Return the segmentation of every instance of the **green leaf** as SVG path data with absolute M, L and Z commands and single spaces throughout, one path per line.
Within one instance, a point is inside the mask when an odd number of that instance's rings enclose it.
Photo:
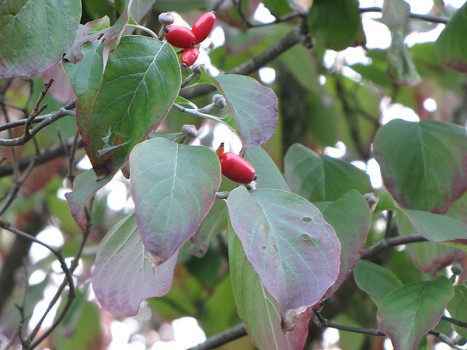
M 467 43 L 465 40 L 465 33 L 467 30 L 467 2 L 461 8 L 457 10 L 455 14 L 441 33 L 436 41 L 436 46 L 439 57 L 443 64 L 452 69 L 462 73 L 467 73 L 467 63 L 466 59 L 467 55 Z
M 431 241 L 437 242 L 452 241 L 457 242 L 460 244 L 464 244 L 464 248 L 467 248 L 467 224 L 466 224 L 460 220 L 439 214 L 434 214 L 429 212 L 413 210 L 404 210 L 404 212 L 416 231 L 418 233 Z
M 440 212 L 448 211 L 450 205 L 464 194 L 467 188 L 467 136 L 465 129 L 452 124 L 435 121 L 422 121 L 418 123 L 409 122 L 397 119 L 390 122 L 381 128 L 377 133 L 374 145 L 374 155 L 380 166 L 384 184 L 396 201 L 404 207 L 412 209 Z
M 358 260 L 359 260 L 365 246 L 365 242 L 369 231 L 371 222 L 369 206 L 365 199 L 355 190 L 351 190 L 336 201 L 329 204 L 323 209 L 320 208 L 324 218 L 334 229 L 341 243 L 341 249 L 339 275 L 336 281 L 326 293 L 325 299 L 339 289 L 343 282 L 347 279 Z
M 454 290 L 450 281 L 443 277 L 437 280 L 429 282 L 417 282 L 409 284 L 393 290 L 384 297 L 380 302 L 377 313 L 377 321 L 380 330 L 390 337 L 395 349 L 413 350 L 417 350 L 420 342 L 425 334 L 436 326 L 444 312 L 445 307 L 452 298 L 454 294 Z
M 0 47 L 0 77 L 9 78 L 16 76 L 31 76 L 47 70 L 61 59 L 63 54 L 72 44 L 79 25 L 81 14 L 81 1 L 75 0 L 3 0 L 0 9 L 0 42 L 4 43 Z
M 327 48 L 339 51 L 351 46 L 363 45 L 366 42 L 360 16 L 358 9 L 358 2 L 355 0 L 314 0 L 309 12 L 307 20 L 309 30 L 313 37 L 324 46 Z
M 265 87 L 252 78 L 246 76 L 231 74 L 226 74 L 213 78 L 209 77 L 207 74 L 203 74 L 200 83 L 205 83 L 215 86 L 224 96 L 236 122 L 238 131 L 244 147 L 249 148 L 255 147 L 264 143 L 270 139 L 276 128 L 278 119 L 277 98 L 272 89 Z
M 271 296 L 263 285 L 258 275 L 253 269 L 246 257 L 241 242 L 235 234 L 231 226 L 229 226 L 229 262 L 232 287 L 238 313 L 253 344 L 260 349 L 269 350 L 291 350 L 303 348 L 308 334 L 308 325 L 312 315 L 310 309 L 299 315 L 296 321 L 295 329 L 290 332 L 284 332 L 281 325 L 280 307 L 276 300 Z
M 464 285 L 459 285 L 454 287 L 454 291 L 455 293 L 453 298 L 448 304 L 447 308 L 452 318 L 456 319 L 465 323 L 467 322 L 467 314 L 466 310 L 467 300 L 467 289 Z M 460 335 L 465 338 L 467 338 L 467 328 L 458 326 L 453 326 L 455 331 Z
M 292 191 L 314 202 L 323 201 L 333 201 L 338 199 L 343 195 L 350 190 L 355 189 L 363 194 L 371 191 L 371 186 L 369 178 L 366 173 L 352 165 L 344 161 L 317 154 L 304 146 L 299 144 L 294 144 L 289 149 L 284 157 L 285 178 Z
M 360 260 L 355 267 L 353 272 L 355 281 L 358 287 L 372 298 L 376 305 L 379 305 L 381 301 L 389 292 L 402 286 L 401 280 L 389 270 L 387 268 L 365 260 Z
M 84 141 L 85 149 L 98 176 L 104 176 L 122 166 L 134 146 L 140 142 L 151 131 L 157 128 L 166 116 L 179 91 L 181 81 L 180 68 L 177 57 L 170 45 L 151 38 L 139 36 L 124 36 L 116 50 L 110 55 L 99 91 L 92 105 L 87 104 L 88 99 L 78 99 L 77 120 L 80 132 Z
M 440 272 L 455 261 L 463 256 L 462 250 L 442 244 L 431 242 L 421 242 L 414 244 L 410 244 L 406 246 L 405 250 L 410 259 L 419 270 L 426 274 L 430 274 L 434 275 Z
M 165 295 L 170 289 L 172 285 L 173 274 L 178 254 L 175 254 L 163 264 L 156 267 L 152 264 L 152 258 L 144 248 L 136 226 L 134 213 L 131 213 L 111 228 L 101 243 L 96 257 L 95 266 L 92 277 L 92 284 L 95 294 L 103 308 L 114 315 L 123 316 L 131 316 L 137 313 L 140 303 L 146 298 Z
M 194 235 L 214 203 L 221 180 L 219 158 L 209 149 L 203 146 L 196 146 L 180 145 L 162 138 L 148 140 L 136 146 L 130 156 L 131 188 L 132 197 L 135 203 L 136 217 L 138 227 L 145 247 L 153 254 L 157 264 L 168 259 L 189 239 Z
M 277 167 L 274 162 L 265 150 L 261 147 L 257 147 L 249 149 L 245 152 L 245 159 L 249 161 L 254 167 L 257 175 L 256 186 L 257 189 L 264 188 L 271 188 L 280 189 L 285 191 L 289 191 L 289 188 L 282 175 Z
M 292 193 L 274 189 L 261 189 L 249 192 L 242 186 L 229 193 L 227 201 L 232 226 L 242 243 L 245 254 L 267 290 L 278 302 L 281 308 L 282 319 L 286 325 L 291 321 L 289 311 L 313 306 L 321 299 L 326 291 L 336 280 L 339 268 L 338 263 L 340 255 L 340 243 L 333 229 L 323 218 L 317 208 L 303 198 Z

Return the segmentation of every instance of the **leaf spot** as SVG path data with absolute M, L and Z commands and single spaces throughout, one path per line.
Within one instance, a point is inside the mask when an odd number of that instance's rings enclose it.
M 304 217 L 303 220 L 303 222 L 312 222 L 313 221 L 311 217 Z

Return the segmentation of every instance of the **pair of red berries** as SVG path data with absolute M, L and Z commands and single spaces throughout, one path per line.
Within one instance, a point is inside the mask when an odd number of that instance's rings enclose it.
M 221 164 L 221 171 L 224 176 L 229 179 L 235 182 L 242 184 L 248 184 L 256 179 L 255 170 L 251 164 L 246 160 L 242 157 L 234 153 L 230 152 L 224 152 L 224 143 L 222 142 L 216 152 Z
M 164 36 L 169 43 L 174 46 L 183 49 L 181 57 L 181 62 L 184 67 L 191 67 L 196 61 L 199 54 L 199 50 L 195 45 L 200 43 L 208 37 L 214 26 L 216 18 L 214 12 L 207 12 L 200 16 L 194 24 L 192 29 L 183 26 L 175 25 L 170 25 L 165 28 L 164 32 L 165 32 Z

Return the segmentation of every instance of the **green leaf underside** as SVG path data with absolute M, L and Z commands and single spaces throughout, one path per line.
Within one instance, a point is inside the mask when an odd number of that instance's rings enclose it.
M 137 223 L 144 245 L 155 257 L 157 263 L 165 261 L 169 258 L 189 239 L 194 235 L 215 201 L 215 196 L 221 181 L 220 166 L 218 158 L 215 153 L 203 146 L 193 146 L 181 145 L 162 138 L 149 139 L 135 147 L 130 157 L 131 187 L 132 195 L 135 205 Z
M 316 207 L 301 197 L 292 193 L 274 189 L 262 189 L 250 192 L 243 187 L 239 187 L 230 193 L 227 202 L 232 225 L 243 246 L 246 256 L 268 291 L 280 305 L 282 318 L 287 322 L 286 315 L 289 310 L 312 306 L 320 300 L 328 288 L 335 282 L 339 269 L 337 262 L 340 256 L 340 243 L 332 227 L 326 223 Z
M 366 173 L 352 165 L 344 161 L 317 154 L 303 145 L 295 144 L 288 149 L 284 159 L 285 178 L 292 191 L 314 202 L 325 201 L 333 201 L 338 199 L 348 191 L 354 189 L 363 194 L 371 191 L 371 186 L 369 178 Z
M 443 64 L 456 71 L 463 73 L 467 73 L 467 43 L 465 40 L 465 33 L 467 30 L 467 2 L 460 9 L 459 8 L 439 36 L 436 42 L 436 46 L 438 55 Z
M 369 231 L 371 222 L 369 206 L 360 193 L 355 190 L 351 190 L 338 200 L 325 207 L 322 212 L 324 218 L 334 229 L 341 243 L 341 251 L 339 275 L 336 281 L 326 293 L 326 298 L 333 294 L 342 284 L 346 280 L 359 259 L 364 248 L 366 239 Z
M 360 15 L 358 11 L 358 2 L 355 0 L 314 0 L 308 15 L 307 21 L 310 32 L 319 43 L 327 48 L 332 49 L 337 51 L 342 50 L 350 46 L 362 45 L 366 42 L 361 21 Z
M 111 228 L 101 243 L 96 258 L 92 281 L 93 289 L 102 307 L 114 315 L 128 317 L 136 314 L 142 301 L 147 298 L 163 296 L 169 291 L 172 285 L 173 274 L 178 254 L 176 253 L 161 265 L 154 267 L 148 253 L 144 248 L 136 226 L 135 216 L 132 212 Z
M 379 305 L 384 296 L 393 290 L 402 286 L 403 285 L 400 279 L 389 270 L 387 268 L 365 260 L 360 260 L 356 265 L 353 272 L 355 281 L 358 287 L 372 298 L 376 305 Z
M 79 25 L 81 14 L 81 1 L 74 0 L 3 0 L 0 9 L 0 42 L 9 44 L 0 44 L 0 77 L 9 78 L 16 76 L 30 76 L 35 75 L 48 69 L 60 60 L 63 54 L 72 44 Z
M 156 128 L 163 121 L 178 93 L 181 79 L 179 65 L 177 57 L 170 45 L 151 38 L 139 36 L 123 36 L 117 48 L 109 57 L 97 96 L 85 96 L 78 100 L 77 119 L 80 133 L 84 141 L 85 149 L 98 176 L 103 176 L 122 166 L 134 146 L 143 140 L 148 133 Z
M 439 321 L 447 304 L 452 298 L 454 294 L 454 290 L 450 281 L 443 277 L 437 280 L 428 282 L 416 282 L 397 288 L 386 294 L 380 302 L 377 313 L 377 321 L 380 330 L 390 337 L 395 349 L 416 350 L 424 335 L 430 330 L 434 328 Z
M 399 120 L 393 120 L 381 128 L 377 133 L 374 146 L 375 157 L 380 166 L 385 186 L 397 202 L 406 208 L 430 211 L 441 213 L 447 211 L 452 203 L 462 196 L 467 188 L 467 134 L 464 129 L 456 125 L 435 121 L 423 121 L 416 123 Z
M 203 74 L 200 82 L 215 86 L 225 97 L 237 125 L 237 128 L 244 147 L 249 148 L 257 147 L 270 139 L 276 128 L 278 120 L 278 102 L 277 97 L 272 89 L 265 87 L 252 78 L 246 76 L 231 74 L 226 74 L 213 78 Z
M 261 350 L 289 350 L 302 349 L 306 341 L 308 334 L 308 326 L 312 315 L 310 309 L 300 314 L 295 323 L 295 328 L 290 332 L 284 332 L 281 325 L 282 320 L 281 317 L 280 307 L 276 300 L 271 296 L 263 285 L 258 275 L 252 268 L 245 255 L 241 242 L 235 234 L 231 226 L 229 224 L 229 262 L 232 287 L 238 313 L 253 344 Z
M 65 194 L 69 207 L 70 211 L 78 226 L 84 231 L 86 230 L 86 217 L 85 208 L 90 198 L 100 189 L 112 180 L 114 174 L 111 174 L 104 178 L 99 180 L 97 178 L 94 171 L 90 169 L 78 175 L 73 182 L 73 191 Z

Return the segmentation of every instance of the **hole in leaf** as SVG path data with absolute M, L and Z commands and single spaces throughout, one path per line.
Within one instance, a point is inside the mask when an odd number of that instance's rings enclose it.
M 312 222 L 312 218 L 310 217 L 304 217 L 303 220 L 303 222 Z
M 300 235 L 300 237 L 303 241 L 308 242 L 312 242 L 312 237 L 307 234 L 304 234 Z

